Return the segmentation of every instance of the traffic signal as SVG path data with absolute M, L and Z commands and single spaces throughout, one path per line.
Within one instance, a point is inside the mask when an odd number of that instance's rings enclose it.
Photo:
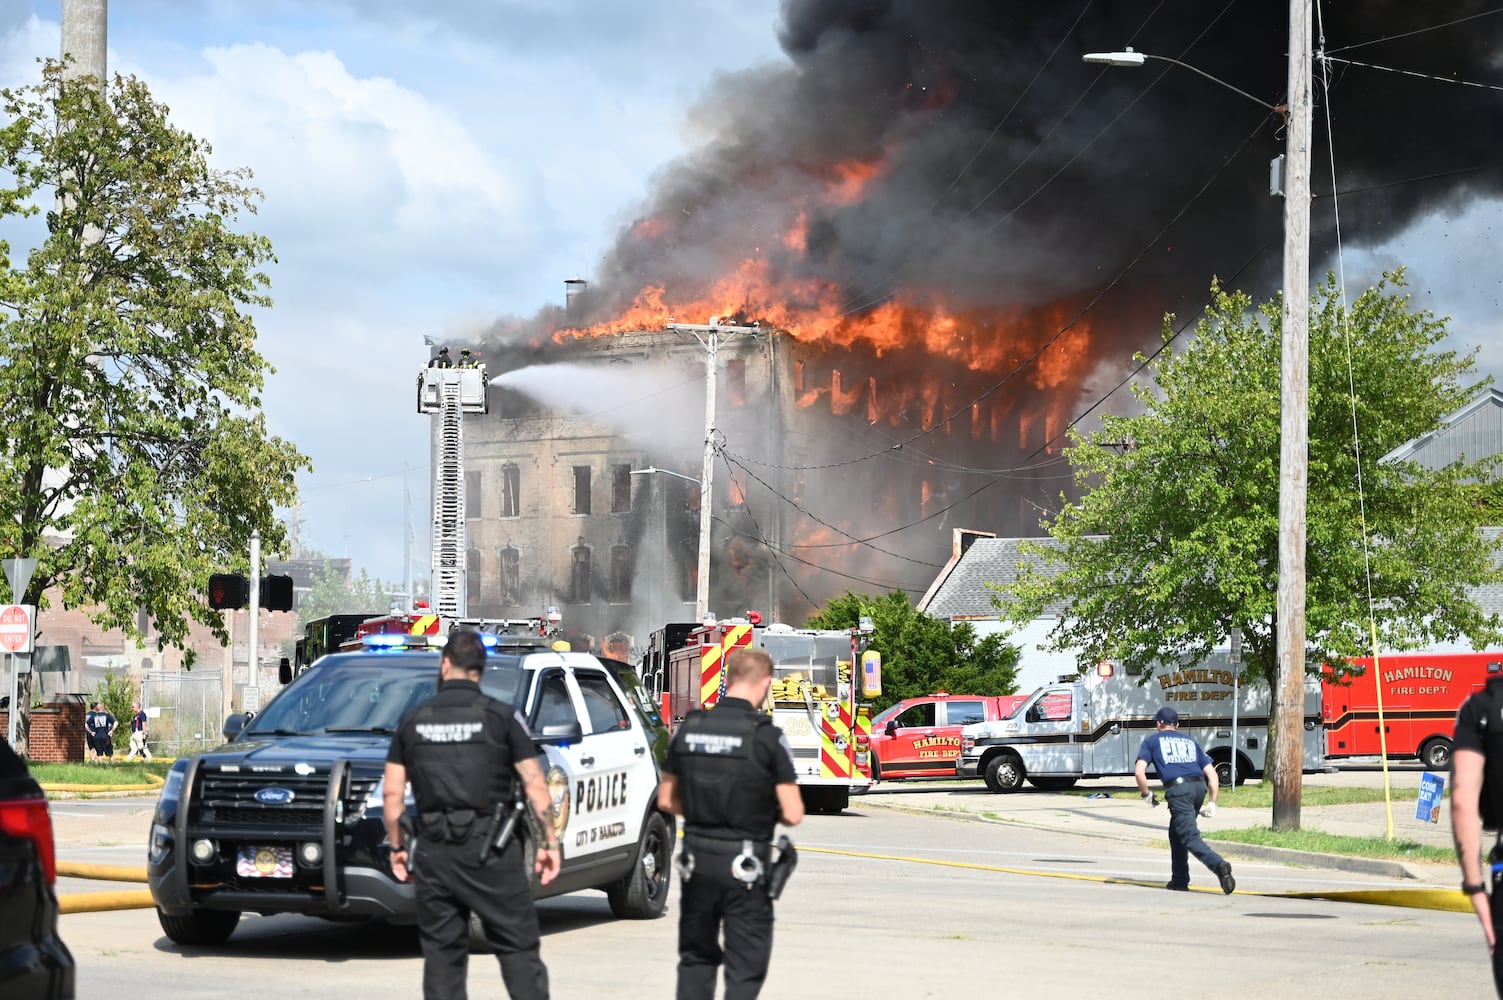
M 287 575 L 269 575 L 261 578 L 259 592 L 259 605 L 270 611 L 291 611 L 293 607 L 294 593 L 293 578 Z
M 208 590 L 209 607 L 215 609 L 241 609 L 248 607 L 249 597 L 249 586 L 245 576 L 238 574 L 217 574 L 210 574 Z

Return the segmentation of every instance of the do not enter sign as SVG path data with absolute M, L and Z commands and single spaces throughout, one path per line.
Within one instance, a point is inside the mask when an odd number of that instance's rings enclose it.
M 34 616 L 35 610 L 33 606 L 23 605 L 0 605 L 0 651 L 8 653 L 27 653 L 32 651 Z

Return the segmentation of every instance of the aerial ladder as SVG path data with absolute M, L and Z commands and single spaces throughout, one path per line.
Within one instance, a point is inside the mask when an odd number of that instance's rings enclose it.
M 434 461 L 431 584 L 432 611 L 443 619 L 464 619 L 467 615 L 467 550 L 464 476 L 463 415 L 488 412 L 486 367 L 479 363 L 454 368 L 431 363 L 418 376 L 418 413 L 438 417 L 433 422 L 433 457 Z

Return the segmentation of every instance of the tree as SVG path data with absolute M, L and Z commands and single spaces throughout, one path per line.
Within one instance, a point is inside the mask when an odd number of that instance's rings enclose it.
M 210 169 L 208 144 L 169 124 L 167 112 L 136 79 L 118 77 L 104 90 L 94 78 L 69 79 L 58 63 L 47 63 L 39 85 L 0 92 L 7 124 L 0 132 L 0 218 L 42 217 L 34 246 L 19 263 L 5 242 L 0 250 L 0 555 L 39 559 L 23 601 L 44 607 L 53 587 L 65 606 L 88 608 L 94 623 L 139 638 L 138 609 L 153 619 L 159 647 L 183 647 L 191 622 L 207 623 L 225 641 L 223 615 L 208 609 L 200 591 L 212 569 L 247 570 L 249 538 L 256 529 L 273 552 L 286 537 L 274 509 L 295 499 L 294 474 L 309 464 L 291 443 L 268 434 L 259 399 L 268 365 L 255 348 L 256 330 L 248 310 L 270 306 L 268 277 L 259 269 L 274 257 L 266 238 L 230 228 L 241 210 L 254 211 L 260 193 L 248 185 L 249 171 Z M 26 752 L 26 719 L 21 718 L 17 751 Z
M 863 615 L 871 617 L 875 631 L 867 648 L 882 652 L 883 695 L 873 700 L 877 711 L 904 699 L 942 691 L 980 695 L 1005 695 L 1015 693 L 1019 651 L 995 634 L 978 640 L 970 623 L 951 624 L 917 612 L 903 592 L 893 592 L 882 598 L 847 591 L 808 620 L 808 628 L 849 629 L 856 627 Z
M 357 577 L 350 579 L 333 568 L 326 558 L 323 564 L 313 575 L 311 589 L 299 599 L 297 610 L 300 621 L 305 622 L 332 614 L 370 613 L 374 615 L 385 613 L 392 600 L 387 587 L 371 577 L 363 568 Z
M 1051 637 L 1054 648 L 1081 648 L 1086 659 L 1113 659 L 1145 671 L 1204 660 L 1234 627 L 1242 629 L 1248 671 L 1276 685 L 1280 368 L 1280 301 L 1276 298 L 1254 311 L 1249 297 L 1213 286 L 1211 303 L 1189 347 L 1149 363 L 1153 384 L 1134 386 L 1142 414 L 1104 417 L 1100 433 L 1072 435 L 1066 451 L 1083 497 L 1044 522 L 1056 544 L 1028 546 L 1058 573 L 1025 570 L 1015 585 L 997 587 L 996 605 L 1016 621 L 1030 621 L 1048 602 L 1063 601 L 1067 610 Z M 1386 650 L 1466 637 L 1480 648 L 1498 640 L 1498 622 L 1469 598 L 1469 590 L 1501 579 L 1493 549 L 1481 536 L 1494 486 L 1494 460 L 1462 460 L 1437 471 L 1380 459 L 1396 447 L 1440 428 L 1442 419 L 1488 383 L 1468 384 L 1475 358 L 1439 349 L 1445 322 L 1411 307 L 1398 271 L 1344 309 L 1333 277 L 1317 290 L 1310 319 L 1307 598 L 1307 670 L 1368 652 L 1373 634 Z

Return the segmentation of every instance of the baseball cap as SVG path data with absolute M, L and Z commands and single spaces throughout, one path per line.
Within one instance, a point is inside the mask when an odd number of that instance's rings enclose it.
M 1165 706 L 1158 710 L 1154 718 L 1156 723 L 1167 725 L 1178 725 L 1180 721 L 1179 715 L 1175 709 L 1171 707 Z

